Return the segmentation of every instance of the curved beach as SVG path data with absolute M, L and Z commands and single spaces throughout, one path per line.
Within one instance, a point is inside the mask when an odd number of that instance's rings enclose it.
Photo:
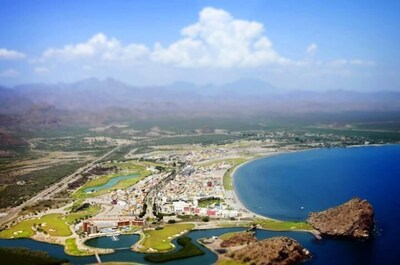
M 225 192 L 226 198 L 228 203 L 237 210 L 247 215 L 247 216 L 244 217 L 258 217 L 271 220 L 277 220 L 266 216 L 257 214 L 252 211 L 251 211 L 246 207 L 244 205 L 237 194 L 236 190 L 237 188 L 234 181 L 235 175 L 237 171 L 240 167 L 242 167 L 251 162 L 273 156 L 287 153 L 292 152 L 297 152 L 295 151 L 284 151 L 280 150 L 275 152 L 267 153 L 263 154 L 263 156 L 258 158 L 252 159 L 241 164 L 236 167 L 231 174 L 231 178 L 233 189 L 231 190 L 225 190 Z M 303 150 L 299 150 L 297 151 L 301 151 Z

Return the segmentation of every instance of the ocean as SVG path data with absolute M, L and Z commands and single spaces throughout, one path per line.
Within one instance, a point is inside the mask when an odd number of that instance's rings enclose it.
M 400 264 L 400 259 L 396 256 L 400 248 L 400 229 L 398 225 L 400 218 L 400 145 L 379 146 L 323 149 L 317 149 L 277 155 L 252 161 L 238 168 L 234 175 L 234 183 L 237 194 L 244 205 L 250 210 L 258 214 L 282 220 L 305 220 L 311 211 L 320 211 L 340 204 L 354 197 L 366 199 L 373 205 L 375 212 L 376 229 L 374 238 L 367 241 L 356 241 L 340 239 L 328 239 L 318 240 L 310 238 L 303 239 L 299 242 L 311 251 L 314 257 L 307 264 Z

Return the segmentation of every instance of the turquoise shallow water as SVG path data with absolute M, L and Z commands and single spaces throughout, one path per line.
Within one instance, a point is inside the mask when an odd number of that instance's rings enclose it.
M 120 176 L 110 179 L 109 181 L 102 185 L 94 187 L 91 187 L 84 190 L 86 192 L 95 192 L 101 190 L 110 188 L 116 185 L 118 182 L 132 178 L 134 178 L 138 176 L 138 174 L 132 174 L 130 175 L 124 176 Z
M 245 206 L 256 213 L 283 220 L 306 220 L 309 211 L 319 211 L 340 204 L 356 196 L 366 199 L 374 206 L 377 229 L 377 237 L 367 242 L 357 242 L 345 240 L 324 240 L 320 242 L 301 242 L 306 246 L 316 255 L 311 264 L 399 264 L 397 253 L 400 249 L 398 243 L 400 239 L 400 230 L 397 223 L 400 218 L 400 145 L 389 145 L 377 147 L 322 149 L 283 154 L 253 161 L 241 167 L 235 172 L 234 183 L 239 197 Z

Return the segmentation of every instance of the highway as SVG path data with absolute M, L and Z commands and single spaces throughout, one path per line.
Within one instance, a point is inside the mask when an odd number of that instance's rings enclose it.
M 43 190 L 36 195 L 25 202 L 9 211 L 7 215 L 0 218 L 0 226 L 13 220 L 17 217 L 22 208 L 29 205 L 41 200 L 51 199 L 52 196 L 63 190 L 67 189 L 68 183 L 75 181 L 79 176 L 82 173 L 117 150 L 121 147 L 119 144 L 118 146 L 86 165 L 76 170 L 75 172 L 59 181 L 48 188 Z

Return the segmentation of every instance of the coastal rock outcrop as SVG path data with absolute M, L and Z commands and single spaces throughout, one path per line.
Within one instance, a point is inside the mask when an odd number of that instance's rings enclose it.
M 232 252 L 228 254 L 230 258 L 244 263 L 251 262 L 251 264 L 264 265 L 293 265 L 310 258 L 310 252 L 306 249 L 301 246 L 298 242 L 290 238 L 286 237 L 275 237 L 256 242 L 244 247 L 239 250 Z
M 359 239 L 371 237 L 374 226 L 374 211 L 372 205 L 366 200 L 362 200 L 359 198 L 353 198 L 347 202 L 336 207 L 330 208 L 324 211 L 310 213 L 307 222 L 324 235 L 355 238 Z
M 254 236 L 254 233 L 252 232 L 240 232 L 242 233 L 237 233 L 228 239 L 222 241 L 220 245 L 222 247 L 229 247 L 241 245 L 248 245 L 252 243 L 257 242 L 257 240 Z

